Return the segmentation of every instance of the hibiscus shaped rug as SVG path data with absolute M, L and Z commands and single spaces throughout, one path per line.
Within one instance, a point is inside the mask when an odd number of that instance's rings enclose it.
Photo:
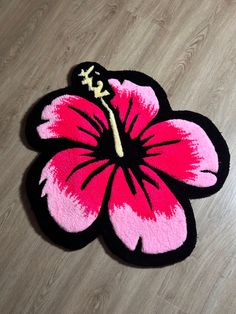
M 69 86 L 46 95 L 35 105 L 28 117 L 26 128 L 26 134 L 29 144 L 41 153 L 28 172 L 26 185 L 33 210 L 44 233 L 56 244 L 70 250 L 82 248 L 98 236 L 102 236 L 105 243 L 114 255 L 131 264 L 146 266 L 163 266 L 178 262 L 189 256 L 196 244 L 196 229 L 194 217 L 189 199 L 204 197 L 216 192 L 222 187 L 229 170 L 229 153 L 226 143 L 221 134 L 210 120 L 199 114 L 187 111 L 172 111 L 165 92 L 159 84 L 147 75 L 134 71 L 108 71 L 97 63 L 85 62 L 75 67 L 71 72 Z

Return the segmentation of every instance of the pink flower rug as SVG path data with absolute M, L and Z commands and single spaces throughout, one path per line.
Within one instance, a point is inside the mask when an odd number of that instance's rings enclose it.
M 58 245 L 68 249 L 77 249 L 82 248 L 98 236 L 102 236 L 105 243 L 116 256 L 128 263 L 143 266 L 163 266 L 178 262 L 189 256 L 196 244 L 196 229 L 194 216 L 189 199 L 205 197 L 219 190 L 226 179 L 229 169 L 229 153 L 226 143 L 221 134 L 209 119 L 199 114 L 188 111 L 172 111 L 165 92 L 157 82 L 145 74 L 134 71 L 108 71 L 97 63 L 85 62 L 72 69 L 69 86 L 46 95 L 35 105 L 29 116 L 26 128 L 26 134 L 29 142 L 40 154 L 28 172 L 27 181 L 27 188 L 32 207 L 40 225 L 46 236 Z

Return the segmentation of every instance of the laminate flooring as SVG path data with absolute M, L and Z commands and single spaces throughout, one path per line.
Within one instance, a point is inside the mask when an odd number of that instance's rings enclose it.
M 67 0 L 0 0 L 0 196 L 0 310 L 1 314 L 14 313 L 54 313 L 58 314 L 85 313 L 132 314 L 143 313 L 174 314 L 191 313 L 236 314 L 236 169 L 235 165 L 236 145 L 236 1 L 230 0 L 161 0 L 131 0 L 125 1 Z M 197 245 L 191 256 L 182 262 L 165 268 L 136 268 L 119 263 L 97 239 L 81 250 L 72 252 L 66 252 L 48 242 L 42 235 L 30 210 L 22 182 L 25 171 L 37 154 L 26 146 L 20 130 L 26 113 L 37 100 L 47 93 L 67 85 L 67 75 L 73 65 L 87 60 L 99 62 L 109 70 L 134 69 L 145 73 L 156 79 L 165 89 L 173 109 L 190 110 L 198 112 L 212 119 L 227 141 L 231 152 L 231 170 L 224 186 L 218 193 L 206 198 L 192 201 L 197 224 L 198 236 Z

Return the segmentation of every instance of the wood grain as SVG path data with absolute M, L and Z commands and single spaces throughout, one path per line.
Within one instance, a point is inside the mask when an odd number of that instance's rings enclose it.
M 0 312 L 4 314 L 11 313 L 60 313 L 64 314 L 79 313 L 156 313 L 160 314 L 181 313 L 236 313 L 236 169 L 235 165 L 236 149 L 236 2 L 229 0 L 161 0 L 119 0 L 82 1 L 70 0 L 53 1 L 35 0 L 0 0 L 0 7 L 0 150 L 0 181 Z M 68 72 L 72 66 L 86 60 L 97 61 L 109 69 L 136 69 L 153 76 L 166 90 L 173 108 L 197 111 L 213 120 L 228 142 L 231 153 L 231 171 L 223 189 L 217 194 L 204 199 L 192 201 L 198 228 L 198 244 L 192 255 L 182 263 L 161 269 L 139 269 L 121 264 L 105 251 L 98 239 L 80 251 L 68 253 L 52 245 L 43 238 L 30 212 L 22 183 L 23 174 L 36 154 L 25 146 L 20 131 L 24 115 L 37 99 L 48 92 L 65 86 Z

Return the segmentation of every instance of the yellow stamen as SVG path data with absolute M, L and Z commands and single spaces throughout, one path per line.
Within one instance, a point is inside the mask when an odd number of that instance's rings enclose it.
M 107 111 L 109 116 L 109 122 L 112 130 L 115 148 L 116 153 L 119 157 L 123 157 L 125 155 L 124 154 L 120 137 L 117 125 L 115 118 L 114 113 L 107 102 L 102 98 L 105 96 L 111 95 L 110 94 L 107 90 L 102 91 L 103 87 L 103 83 L 104 82 L 100 81 L 97 82 L 97 86 L 93 86 L 93 77 L 89 77 L 89 76 L 94 69 L 94 66 L 92 66 L 87 70 L 85 71 L 82 69 L 80 74 L 78 75 L 84 77 L 83 81 L 82 79 L 82 84 L 84 85 L 88 85 L 88 90 L 94 92 L 94 97 L 100 99 L 102 104 Z

